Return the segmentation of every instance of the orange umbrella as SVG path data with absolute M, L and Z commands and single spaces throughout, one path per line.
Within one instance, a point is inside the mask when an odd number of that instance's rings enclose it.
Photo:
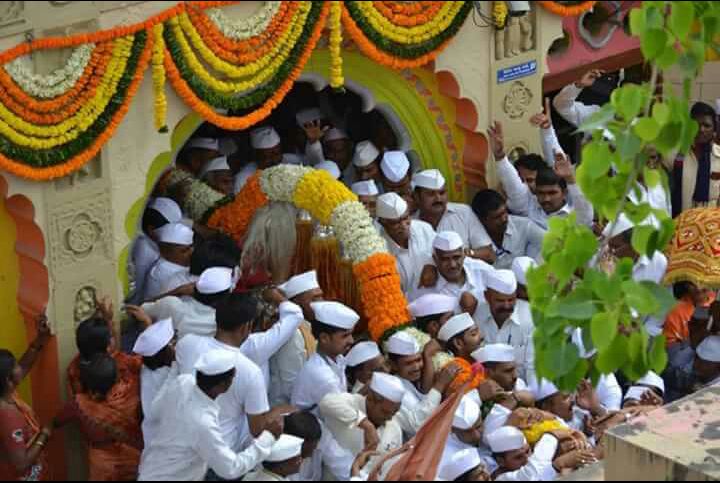
M 705 288 L 720 289 L 720 208 L 699 208 L 686 211 L 676 219 L 676 232 L 666 252 L 669 263 L 664 282 L 669 285 L 677 282 L 688 281 Z

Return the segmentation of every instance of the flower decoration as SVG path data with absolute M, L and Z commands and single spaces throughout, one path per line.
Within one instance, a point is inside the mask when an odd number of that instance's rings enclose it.
M 264 3 L 263 7 L 255 14 L 251 17 L 238 21 L 230 19 L 223 13 L 221 9 L 212 9 L 208 10 L 207 15 L 221 32 L 224 36 L 234 40 L 243 40 L 260 35 L 267 29 L 274 16 L 279 12 L 282 2 L 278 1 L 269 1 Z
M 572 6 L 567 6 L 555 1 L 539 1 L 538 3 L 549 12 L 564 17 L 569 17 L 578 16 L 592 9 L 597 2 L 595 1 L 584 1 Z

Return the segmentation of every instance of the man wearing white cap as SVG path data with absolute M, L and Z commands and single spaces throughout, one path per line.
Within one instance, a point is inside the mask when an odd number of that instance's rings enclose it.
M 355 170 L 355 179 L 361 181 L 373 181 L 378 184 L 379 189 L 382 187 L 382 181 L 380 169 L 381 151 L 374 145 L 372 141 L 366 140 L 358 143 L 355 148 L 353 159 L 353 166 Z
M 459 299 L 467 292 L 478 300 L 482 300 L 485 289 L 483 272 L 487 270 L 493 270 L 492 266 L 481 260 L 466 256 L 461 236 L 454 232 L 439 232 L 433 242 L 433 262 L 437 270 L 438 275 L 434 285 L 428 286 L 423 283 L 423 287 L 415 291 L 410 298 L 414 299 L 428 293 L 437 293 L 452 296 Z
M 181 222 L 183 217 L 181 209 L 173 199 L 160 197 L 150 200 L 144 212 L 141 224 L 141 231 L 133 243 L 131 258 L 131 264 L 132 279 L 134 283 L 134 292 L 130 299 L 133 304 L 142 303 L 145 299 L 145 284 L 148 273 L 160 258 L 160 254 L 155 231 L 169 224 Z
M 220 408 L 219 399 L 232 390 L 236 378 L 246 377 L 237 368 L 237 358 L 224 351 L 211 351 L 203 356 L 195 366 L 195 374 L 180 375 L 172 384 L 166 385 L 156 399 L 147 415 L 157 427 L 156 435 L 143 453 L 139 470 L 139 481 L 202 481 L 210 468 L 223 479 L 237 479 L 248 473 L 270 455 L 275 441 L 282 433 L 282 423 L 278 420 L 268 421 L 268 430 L 262 432 L 242 453 L 232 449 L 223 438 L 219 418 Z
M 432 244 L 436 235 L 430 224 L 417 220 L 412 220 L 407 202 L 396 193 L 386 193 L 378 198 L 377 207 L 377 215 L 382 228 L 382 232 L 390 252 L 396 259 L 404 293 L 410 293 L 419 287 L 423 268 L 432 262 Z
M 441 467 L 438 473 L 438 478 L 443 481 L 490 481 L 490 474 L 475 448 L 468 448 L 451 454 Z
M 357 195 L 359 200 L 367 209 L 373 219 L 378 215 L 376 210 L 378 197 L 380 193 L 374 180 L 370 180 L 368 181 L 362 181 L 354 183 L 351 188 L 353 192 Z
M 403 433 L 415 434 L 435 409 L 428 406 L 429 411 L 422 421 L 409 421 L 407 412 L 401 410 L 405 392 L 402 382 L 396 377 L 382 373 L 374 373 L 367 396 L 356 394 L 330 394 L 324 397 L 320 403 L 320 413 L 328 428 L 339 445 L 355 457 L 367 449 L 375 449 L 379 454 L 368 462 L 363 471 L 364 480 L 375 467 L 380 459 L 386 454 L 401 447 L 404 441 Z M 438 384 L 446 389 L 454 378 L 456 371 L 444 370 Z M 346 472 L 350 475 L 350 467 Z
M 303 462 L 302 453 L 303 439 L 284 434 L 274 443 L 270 455 L 266 458 L 262 465 L 262 469 L 259 469 L 245 477 L 243 481 L 257 482 L 264 481 L 290 481 L 289 477 L 299 473 Z
M 340 180 L 342 174 L 337 164 L 333 161 L 325 160 L 315 165 L 316 169 L 325 171 L 329 173 L 335 180 Z
M 494 472 L 497 466 L 489 450 L 483 443 L 482 439 L 484 426 L 481 407 L 472 396 L 466 395 L 461 401 L 453 419 L 452 428 L 445 447 L 440 465 L 440 471 L 438 476 L 444 479 L 442 476 L 453 463 L 453 456 L 462 451 L 472 450 L 480 462 L 484 464 L 489 473 Z
M 408 205 L 410 215 L 414 215 L 417 209 L 415 198 L 413 193 L 412 178 L 412 167 L 410 161 L 405 153 L 401 151 L 387 151 L 383 155 L 380 165 L 381 182 L 385 193 L 395 192 L 404 199 Z
M 504 426 L 492 432 L 488 437 L 489 446 L 500 468 L 493 474 L 495 481 L 554 481 L 558 475 L 558 471 L 554 468 L 553 461 L 559 446 L 559 441 L 551 434 L 544 435 L 536 445 L 532 452 L 522 432 L 517 428 L 510 426 Z
M 160 299 L 156 302 L 149 302 L 142 305 L 142 309 L 154 320 L 172 318 L 176 330 L 180 339 L 190 334 L 213 337 L 216 331 L 215 309 L 218 304 L 234 287 L 234 270 L 223 267 L 214 267 L 203 272 L 195 286 L 194 295 L 178 297 L 174 296 L 167 296 Z
M 546 231 L 526 217 L 510 216 L 505 198 L 495 190 L 485 190 L 476 194 L 472 203 L 472 208 L 482 224 L 483 228 L 489 237 L 496 257 L 494 265 L 496 269 L 509 269 L 515 258 L 520 257 L 529 257 L 537 260 L 541 254 L 543 241 Z
M 418 298 L 407 307 L 415 320 L 415 326 L 422 331 L 430 335 L 433 339 L 437 339 L 438 333 L 443 325 L 453 316 L 458 306 L 458 298 L 449 295 L 439 294 L 427 294 Z
M 229 196 L 233 194 L 233 175 L 227 156 L 221 156 L 210 161 L 204 166 L 199 175 L 201 180 L 206 182 L 212 188 L 219 192 Z
M 516 360 L 521 378 L 527 381 L 533 379 L 535 374 L 533 334 L 534 326 L 532 319 L 524 315 L 522 319 L 517 309 L 517 281 L 513 272 L 508 270 L 489 270 L 484 273 L 486 290 L 485 299 L 489 308 L 489 314 L 484 317 L 476 316 L 476 321 L 483 332 L 487 342 L 493 344 L 500 343 L 509 345 L 515 348 Z
M 486 370 L 488 379 L 495 381 L 505 392 L 522 391 L 526 391 L 528 388 L 525 382 L 518 375 L 517 365 L 515 361 L 515 351 L 513 347 L 505 344 L 489 344 L 479 349 L 472 354 L 474 360 L 481 363 Z
M 584 433 L 586 428 L 586 419 L 590 419 L 603 416 L 606 412 L 593 392 L 592 385 L 587 381 L 582 381 L 576 395 L 560 390 L 555 384 L 545 379 L 539 380 L 532 380 L 529 384 L 529 389 L 535 399 L 537 408 L 557 416 L 557 421 L 570 428 Z
M 351 349 L 346 358 L 348 380 L 352 388 L 351 392 L 354 394 L 366 393 L 365 389 L 370 382 L 374 373 L 377 372 L 390 373 L 390 368 L 384 356 L 375 342 L 359 342 Z
M 265 426 L 270 408 L 266 380 L 260 367 L 246 356 L 242 348 L 250 336 L 258 314 L 258 307 L 256 298 L 250 294 L 238 294 L 234 293 L 224 298 L 218 306 L 216 315 L 217 327 L 217 334 L 213 337 L 189 335 L 179 340 L 176 350 L 176 357 L 181 374 L 191 374 L 196 363 L 205 354 L 211 351 L 221 351 L 233 357 L 236 362 L 237 376 L 230 391 L 218 400 L 220 407 L 219 422 L 222 436 L 228 445 L 237 451 L 246 448 L 252 438 L 260 434 Z M 280 305 L 280 319 L 293 321 L 302 320 L 300 308 L 288 301 Z
M 155 231 L 161 257 L 148 273 L 145 288 L 145 300 L 154 300 L 178 288 L 183 281 L 188 284 L 193 282 L 189 272 L 189 268 L 194 244 L 194 233 L 192 229 L 181 223 L 170 223 Z
M 413 176 L 414 194 L 418 209 L 417 218 L 428 223 L 438 232 L 454 232 L 460 235 L 464 247 L 473 250 L 484 249 L 490 246 L 491 242 L 477 217 L 468 205 L 449 202 L 446 180 L 440 171 L 436 169 L 430 169 L 419 172 Z
M 654 372 L 651 371 L 631 386 L 623 399 L 623 408 L 639 406 L 661 406 L 664 404 L 665 384 L 664 380 Z
M 348 389 L 345 356 L 354 345 L 353 330 L 360 318 L 358 314 L 351 309 L 337 302 L 315 302 L 310 305 L 315 314 L 315 318 L 312 322 L 312 332 L 318 342 L 317 352 L 313 354 L 298 375 L 291 400 L 293 405 L 304 410 L 314 410 L 325 395 L 336 393 L 346 393 Z
M 456 356 L 473 363 L 472 354 L 483 345 L 484 339 L 484 335 L 474 322 L 472 317 L 466 313 L 462 313 L 453 317 L 443 325 L 438 334 L 438 339 L 445 344 L 446 348 Z
M 149 413 L 155 398 L 163 386 L 178 375 L 178 369 L 175 363 L 175 350 L 174 346 L 175 332 L 171 319 L 164 319 L 153 324 L 140 334 L 133 348 L 133 352 L 143 357 L 143 366 L 140 373 L 141 383 L 141 402 L 144 413 Z M 148 446 L 153 436 L 155 428 L 147 420 L 143 420 L 142 429 L 145 445 Z
M 249 178 L 259 169 L 266 169 L 281 164 L 302 164 L 303 158 L 295 155 L 287 154 L 283 154 L 283 149 L 281 139 L 276 130 L 271 125 L 257 128 L 250 132 L 250 144 L 254 152 L 254 160 L 248 164 L 235 175 L 234 186 L 234 192 L 237 193 L 242 189 Z
M 594 210 L 591 203 L 585 198 L 576 182 L 574 168 L 565 154 L 559 151 L 555 154 L 554 168 L 545 168 L 539 171 L 536 183 L 536 194 L 532 193 L 527 185 L 523 183 L 517 171 L 508 158 L 505 151 L 505 143 L 502 125 L 497 122 L 488 131 L 491 145 L 494 153 L 499 177 L 503 187 L 508 196 L 508 207 L 510 211 L 519 216 L 526 216 L 543 229 L 548 230 L 548 222 L 551 217 L 567 217 L 574 211 L 577 216 L 577 223 L 591 227 L 594 219 Z
M 199 178 L 200 173 L 203 167 L 211 160 L 221 156 L 221 150 L 220 143 L 218 139 L 203 137 L 193 137 L 184 145 L 178 154 L 176 160 L 177 167 L 191 173 L 194 176 Z
M 278 287 L 285 297 L 302 308 L 304 320 L 290 339 L 270 360 L 270 397 L 272 405 L 276 406 L 290 403 L 294 386 L 301 369 L 315 351 L 317 342 L 313 336 L 310 322 L 315 319 L 310 303 L 322 301 L 324 295 L 318 281 L 316 271 L 310 271 L 291 278 L 284 284 Z

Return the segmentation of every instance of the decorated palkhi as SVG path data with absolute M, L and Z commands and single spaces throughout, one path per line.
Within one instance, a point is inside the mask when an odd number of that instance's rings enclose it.
M 204 184 L 188 181 L 177 168 L 170 170 L 161 182 L 161 190 L 182 192 L 182 203 L 187 213 L 210 228 L 231 236 L 243 249 L 244 265 L 260 266 L 273 276 L 273 281 L 279 283 L 291 276 L 309 269 L 317 270 L 320 283 L 329 299 L 341 301 L 363 315 L 364 323 L 359 326 L 374 340 L 381 343 L 398 331 L 405 330 L 423 347 L 431 337 L 412 327 L 412 318 L 403 292 L 395 258 L 389 252 L 368 211 L 353 192 L 326 171 L 302 166 L 280 165 L 255 173 L 235 197 L 223 198 Z M 435 357 L 435 365 L 439 368 L 454 361 L 464 369 L 452 387 L 458 388 L 474 377 L 474 386 L 482 381 L 483 373 L 474 373 L 468 362 L 441 353 Z

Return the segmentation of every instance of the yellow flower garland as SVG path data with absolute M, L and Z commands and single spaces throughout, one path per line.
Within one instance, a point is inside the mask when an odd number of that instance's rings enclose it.
M 111 99 L 124 72 L 131 53 L 134 36 L 119 38 L 115 43 L 112 58 L 109 63 L 104 77 L 101 81 L 94 98 L 87 103 L 76 115 L 54 126 L 36 126 L 25 121 L 15 115 L 0 103 L 0 133 L 15 144 L 38 150 L 50 149 L 69 142 L 77 138 L 81 133 L 92 125 L 102 113 Z M 29 137 L 17 131 L 25 132 L 34 137 Z M 48 139 L 36 139 L 39 137 Z
M 457 14 L 464 5 L 464 1 L 452 1 L 450 2 L 445 2 L 436 16 L 423 25 L 408 28 L 399 26 L 394 24 L 375 9 L 372 2 L 356 2 L 356 6 L 362 11 L 373 28 L 389 39 L 398 43 L 409 44 L 420 43 L 431 39 L 444 30 L 448 28 Z
M 268 54 L 254 62 L 240 66 L 235 65 L 219 58 L 205 43 L 186 13 L 183 14 L 176 19 L 171 19 L 171 24 L 179 23 L 193 48 L 198 51 L 203 60 L 216 71 L 226 75 L 231 78 L 256 77 L 263 69 L 270 70 L 272 74 L 287 58 L 292 48 L 299 38 L 311 8 L 310 2 L 302 2 L 297 14 L 293 19 L 290 27 L 286 29 Z M 264 73 L 267 79 L 271 74 Z
M 323 170 L 315 170 L 303 176 L 298 184 L 293 197 L 293 201 L 296 206 L 309 212 L 324 225 L 329 225 L 333 213 L 337 207 L 346 202 L 358 201 L 357 196 L 344 185 L 338 182 L 327 172 Z
M 493 18 L 496 29 L 503 29 L 506 25 L 507 18 L 509 13 L 507 5 L 505 1 L 493 1 Z
M 152 59 L 152 73 L 154 97 L 154 119 L 156 131 L 165 131 L 167 128 L 166 122 L 167 108 L 167 100 L 165 92 L 166 73 L 164 67 L 165 45 L 163 34 L 164 28 L 164 23 L 159 23 L 153 27 L 154 41 Z
M 329 48 L 331 59 L 330 84 L 332 88 L 340 88 L 344 86 L 342 50 L 342 5 L 340 1 L 333 1 L 331 8 L 329 20 L 330 24 L 330 31 Z

